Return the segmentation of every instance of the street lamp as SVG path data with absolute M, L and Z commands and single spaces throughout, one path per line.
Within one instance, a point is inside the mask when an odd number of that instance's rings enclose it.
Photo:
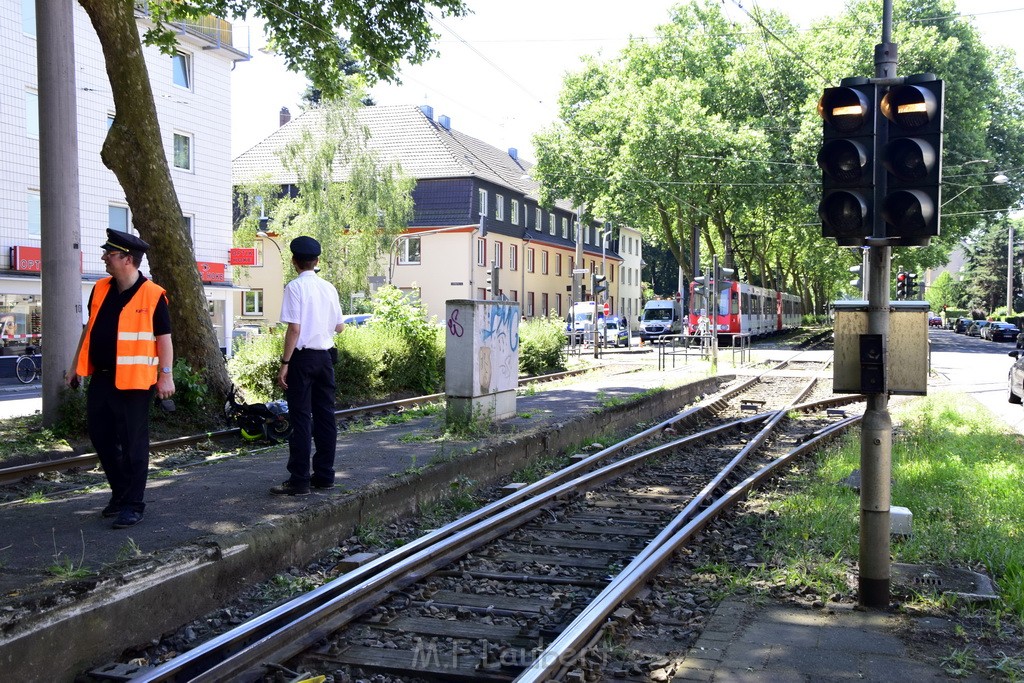
M 278 244 L 268 232 L 260 230 L 262 231 L 257 231 L 256 236 L 262 239 L 268 240 L 275 246 L 279 253 L 279 255 L 283 255 L 281 248 Z

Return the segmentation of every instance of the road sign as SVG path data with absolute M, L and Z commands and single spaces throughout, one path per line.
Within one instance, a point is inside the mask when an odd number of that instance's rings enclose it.
M 603 312 L 605 316 L 609 316 L 610 314 L 610 306 L 608 302 L 603 303 Z
M 573 269 L 571 273 L 575 275 L 580 274 L 585 275 L 589 273 L 588 269 L 582 268 L 584 269 Z

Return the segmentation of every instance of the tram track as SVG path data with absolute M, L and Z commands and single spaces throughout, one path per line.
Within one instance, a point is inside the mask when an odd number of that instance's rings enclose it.
M 341 431 L 351 425 L 371 418 L 405 412 L 444 401 L 445 393 L 432 394 L 347 408 L 335 411 L 335 418 Z M 93 468 L 100 463 L 96 453 L 86 453 L 64 458 L 23 464 L 0 468 L 0 485 L 33 478 L 43 474 Z M 152 454 L 171 453 L 213 441 L 240 441 L 240 430 L 237 426 L 223 429 L 152 442 L 149 448 Z M 523 379 L 518 383 L 520 387 L 571 378 L 594 370 L 589 368 L 547 374 Z M 174 469 L 205 464 L 227 457 L 235 457 L 236 453 L 212 457 L 205 457 L 197 461 L 183 464 L 173 463 Z M 72 488 L 61 487 L 59 493 L 64 494 L 77 491 L 92 485 L 91 481 L 86 484 Z M 0 506 L 20 502 L 19 498 L 0 502 Z M 270 444 L 256 448 L 273 448 L 278 444 Z M 102 483 L 102 477 L 97 475 L 95 483 Z M 158 460 L 154 465 L 161 466 Z
M 465 652 L 427 650 L 439 660 L 477 662 L 470 671 L 459 674 L 466 680 L 509 680 L 544 660 L 564 663 L 564 654 L 546 655 L 538 641 L 550 642 L 573 628 L 567 651 L 577 652 L 593 634 L 575 623 L 587 615 L 601 623 L 609 615 L 595 604 L 618 604 L 660 564 L 707 523 L 779 467 L 856 421 L 852 416 L 829 428 L 830 416 L 786 433 L 778 431 L 788 415 L 802 411 L 826 411 L 858 397 L 830 398 L 823 402 L 803 400 L 813 389 L 813 379 L 794 387 L 768 386 L 764 376 L 752 378 L 459 519 L 255 619 L 137 678 L 143 681 L 192 680 L 258 680 L 268 661 L 279 665 L 296 656 L 318 668 L 353 667 L 412 677 L 427 675 L 455 681 L 456 671 L 428 672 L 420 661 L 410 670 L 416 645 L 408 634 L 419 633 L 419 647 L 437 637 L 458 641 Z M 350 634 L 348 645 L 321 644 L 327 634 L 350 629 L 388 628 L 405 636 L 406 671 L 395 661 L 374 661 L 382 648 L 357 645 L 368 637 Z M 784 456 L 758 459 L 757 451 L 769 439 L 799 443 Z M 475 600 L 458 600 L 459 595 L 478 595 L 479 585 L 511 585 L 526 576 L 506 597 L 485 592 Z M 527 538 L 529 548 L 554 546 L 556 553 L 514 552 Z M 648 469 L 636 474 L 637 466 L 653 467 L 651 460 L 668 462 L 663 473 Z M 480 644 L 473 634 L 491 633 L 497 648 Z M 505 666 L 501 660 L 509 650 L 528 654 Z M 547 669 L 526 680 L 546 680 L 553 672 Z M 557 589 L 545 597 L 536 591 L 538 585 Z M 765 410 L 745 415 L 757 399 Z M 616 602 L 603 595 L 614 587 L 620 594 Z M 685 426 L 698 432 L 673 439 Z M 754 425 L 763 425 L 752 439 L 746 434 Z M 465 637 L 447 621 L 465 625 Z M 433 626 L 421 620 L 437 616 L 442 615 Z M 537 636 L 529 647 L 523 639 L 530 634 Z M 648 448 L 640 445 L 650 440 L 662 442 Z M 626 567 L 614 576 L 610 568 Z

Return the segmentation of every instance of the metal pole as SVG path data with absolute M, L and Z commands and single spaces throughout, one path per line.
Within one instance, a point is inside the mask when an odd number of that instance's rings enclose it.
M 75 3 L 65 0 L 36 0 L 37 27 L 38 99 L 40 129 L 39 142 L 39 172 L 41 215 L 41 277 L 42 327 L 46 334 L 46 354 L 48 370 L 42 380 L 43 424 L 49 426 L 58 421 L 64 370 L 72 360 L 83 326 L 83 305 L 81 271 L 82 261 L 79 192 L 75 52 L 73 17 Z
M 859 572 L 858 584 L 860 604 L 865 607 L 887 607 L 889 603 L 891 571 L 890 560 L 890 495 L 892 432 L 891 416 L 888 411 L 888 397 L 886 386 L 882 392 L 867 394 L 867 408 L 862 423 L 860 464 L 861 468 Z M 881 335 L 886 375 L 889 362 L 889 295 L 891 246 L 871 245 L 869 249 L 868 334 Z M 890 42 L 892 25 L 892 0 L 883 0 L 882 43 L 875 47 L 875 76 L 879 78 L 895 78 L 897 59 L 896 45 Z M 874 236 L 884 238 L 884 226 L 880 214 L 880 202 L 875 199 Z M 876 198 L 884 196 L 885 175 L 880 173 L 875 186 Z M 875 137 L 875 159 L 879 158 L 880 148 L 885 141 Z
M 718 285 L 717 280 L 719 272 L 718 258 L 716 253 L 712 258 L 712 266 L 710 279 L 709 296 L 709 308 L 711 312 L 710 320 L 711 348 L 711 355 L 712 371 L 717 370 L 718 350 L 717 336 L 718 324 L 718 302 L 719 298 L 717 289 Z
M 1013 225 L 1007 218 L 1008 226 L 1007 268 L 1006 304 L 1006 316 L 1013 316 L 1013 254 L 1014 232 Z

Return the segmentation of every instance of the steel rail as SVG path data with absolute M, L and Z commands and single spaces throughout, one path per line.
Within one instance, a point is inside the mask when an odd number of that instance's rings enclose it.
M 854 416 L 829 426 L 826 431 L 796 447 L 747 477 L 711 503 L 701 512 L 696 511 L 703 501 L 695 499 L 621 572 L 519 676 L 514 679 L 514 683 L 538 683 L 560 677 L 568 666 L 583 654 L 582 646 L 596 638 L 595 632 L 602 627 L 613 612 L 653 576 L 674 553 L 712 520 L 747 495 L 748 491 L 793 459 L 817 447 L 823 442 L 860 421 L 862 416 Z M 779 410 L 764 428 L 762 434 L 771 430 L 774 423 L 783 417 L 788 410 Z M 698 496 L 705 495 L 713 487 L 714 480 Z
M 694 420 L 712 412 L 727 400 L 717 394 L 696 405 L 546 477 L 462 517 L 297 598 L 282 605 L 175 658 L 137 679 L 144 681 L 189 680 L 182 677 L 209 668 L 211 662 L 221 661 L 226 655 L 240 650 L 276 631 L 301 615 L 330 602 L 340 595 L 412 556 L 510 507 L 561 484 L 575 475 L 608 459 L 633 444 L 648 438 L 675 424 Z M 756 422 L 767 418 L 768 414 L 761 414 L 735 421 L 729 424 Z M 725 393 L 727 397 L 734 395 L 756 381 L 756 377 Z
M 305 648 L 306 638 L 294 634 L 300 631 L 308 633 L 313 642 L 343 625 L 348 618 L 370 606 L 362 599 L 379 590 L 389 593 L 428 574 L 432 565 L 437 569 L 505 532 L 507 526 L 527 515 L 531 517 L 552 501 L 583 485 L 616 476 L 620 470 L 634 466 L 644 459 L 713 435 L 765 419 L 767 413 L 744 418 L 666 443 L 574 477 L 602 460 L 601 456 L 616 447 L 611 447 L 517 491 L 387 554 L 204 644 L 134 679 L 141 682 L 193 680 L 210 681 L 230 680 L 262 659 L 284 659 Z M 659 430 L 653 427 L 643 432 L 648 436 Z
M 15 481 L 26 476 L 83 467 L 91 467 L 99 463 L 99 459 L 96 453 L 91 452 L 57 460 L 0 468 L 0 483 Z M 350 419 L 369 413 L 404 409 L 428 403 L 438 402 L 446 398 L 444 393 L 433 394 L 337 410 L 335 414 L 335 420 Z M 155 452 L 193 444 L 208 440 L 240 436 L 240 430 L 237 426 L 193 435 L 189 435 L 151 443 L 150 451 Z M 519 386 L 527 386 L 531 384 L 554 381 L 589 372 L 590 368 L 571 370 L 519 379 Z

